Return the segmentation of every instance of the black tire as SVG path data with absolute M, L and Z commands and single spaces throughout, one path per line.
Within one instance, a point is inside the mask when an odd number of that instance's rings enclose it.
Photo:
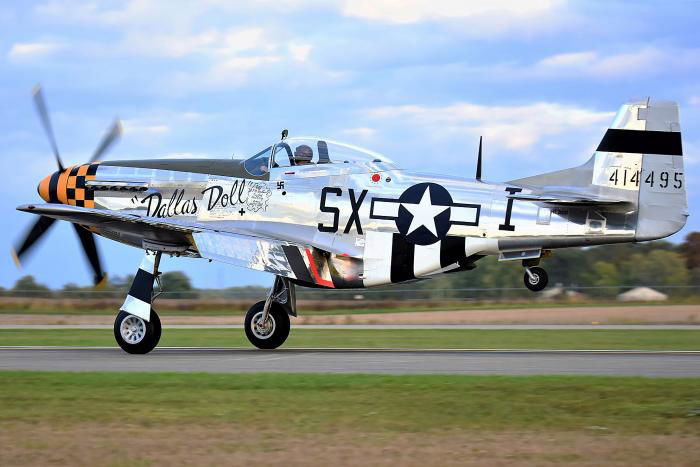
M 266 335 L 263 329 L 255 326 L 254 318 L 261 319 L 265 301 L 260 301 L 252 306 L 246 314 L 244 327 L 246 335 L 250 342 L 259 349 L 275 349 L 282 345 L 286 340 L 289 335 L 290 329 L 290 321 L 289 316 L 286 310 L 281 304 L 273 302 L 270 307 L 268 318 L 271 322 L 272 329 Z
M 128 313 L 124 311 L 120 311 L 115 320 L 114 327 L 114 336 L 119 346 L 125 351 L 131 354 L 146 354 L 155 348 L 160 340 L 162 328 L 159 316 L 152 308 L 149 322 Z M 125 329 L 122 333 L 122 324 L 126 319 L 131 319 L 138 328 L 142 326 L 143 334 L 139 339 L 139 335 L 133 338 L 129 338 L 129 334 Z
M 539 267 L 531 267 L 529 270 L 533 277 L 532 277 L 526 271 L 524 275 L 524 283 L 526 287 L 530 290 L 535 292 L 543 290 L 547 286 L 548 282 L 548 275 L 544 269 Z

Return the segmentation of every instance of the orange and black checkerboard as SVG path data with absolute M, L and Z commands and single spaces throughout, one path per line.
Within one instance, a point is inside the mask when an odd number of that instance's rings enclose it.
M 90 164 L 88 165 L 82 165 L 74 167 L 70 170 L 67 180 L 66 187 L 66 192 L 67 204 L 81 207 L 94 208 L 94 190 L 86 187 L 86 181 L 95 179 L 95 175 L 97 170 L 98 164 Z

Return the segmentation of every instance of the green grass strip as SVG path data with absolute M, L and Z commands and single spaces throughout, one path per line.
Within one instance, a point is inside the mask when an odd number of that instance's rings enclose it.
M 288 348 L 300 347 L 343 348 L 448 348 L 493 349 L 509 348 L 518 349 L 604 349 L 627 350 L 700 350 L 700 330 L 467 330 L 463 329 L 445 330 L 334 330 L 324 329 L 316 330 L 292 328 L 291 334 L 284 346 Z M 0 345 L 54 345 L 85 346 L 115 346 L 112 330 L 0 330 Z M 250 347 L 242 329 L 164 329 L 160 345 L 165 346 L 230 347 Z
M 602 426 L 610 432 L 668 434 L 700 434 L 700 379 L 654 379 L 623 377 L 532 376 L 524 377 L 412 375 L 408 376 L 303 374 L 196 374 L 9 372 L 0 372 L 0 423 L 45 422 L 56 425 L 85 422 L 149 425 L 156 424 L 197 424 L 235 423 L 260 429 L 296 432 L 328 432 L 351 429 L 367 432 L 425 432 L 437 430 L 581 430 Z

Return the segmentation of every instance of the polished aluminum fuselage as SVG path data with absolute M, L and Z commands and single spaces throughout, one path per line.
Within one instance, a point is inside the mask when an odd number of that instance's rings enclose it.
M 148 168 L 134 167 L 136 160 L 124 165 L 117 161 L 101 164 L 93 181 L 87 182 L 94 191 L 95 208 L 144 217 L 199 225 L 204 228 L 278 240 L 312 247 L 330 253 L 329 260 L 347 261 L 347 257 L 356 259 L 351 273 L 363 278 L 362 287 L 394 282 L 388 273 L 372 272 L 391 268 L 382 266 L 392 254 L 390 241 L 382 238 L 400 233 L 398 223 L 400 199 L 411 187 L 423 184 L 439 185 L 449 193 L 453 221 L 448 223 L 447 237 L 466 237 L 466 257 L 473 261 L 485 255 L 500 255 L 502 259 L 524 259 L 538 257 L 543 249 L 634 241 L 637 212 L 633 204 L 604 209 L 599 206 L 554 207 L 545 203 L 510 199 L 514 185 L 408 172 L 383 163 L 330 164 L 275 168 L 263 177 L 253 177 L 235 170 L 227 175 L 183 171 L 188 165 L 174 161 L 165 161 L 158 165 L 151 161 Z M 451 265 L 440 259 L 439 241 L 429 241 L 416 246 L 414 277 L 419 278 L 455 269 L 459 258 Z M 109 238 L 142 248 L 146 245 L 186 242 L 188 236 L 160 238 L 149 230 L 126 232 L 113 231 L 106 225 L 93 229 Z M 457 210 L 461 210 L 460 223 L 454 220 Z M 521 187 L 518 194 L 527 194 L 529 190 Z M 241 161 L 231 160 L 231 167 L 239 165 Z M 196 247 L 188 251 L 196 257 Z M 217 161 L 220 168 L 226 161 Z

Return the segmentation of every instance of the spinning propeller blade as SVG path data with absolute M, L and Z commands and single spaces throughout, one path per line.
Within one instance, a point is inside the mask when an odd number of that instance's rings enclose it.
M 15 262 L 19 267 L 22 259 L 26 254 L 54 223 L 55 219 L 43 216 L 41 216 L 31 227 L 27 232 L 22 242 L 17 248 L 13 248 L 12 253 Z
M 53 131 L 41 87 L 38 83 L 34 88 L 32 93 L 33 95 L 35 106 L 39 115 L 40 120 L 48 138 L 56 160 L 60 172 L 64 170 Z
M 100 258 L 95 241 L 93 233 L 78 225 L 72 224 L 80 240 L 88 261 L 93 269 L 94 275 L 94 283 L 97 287 L 104 285 L 106 277 L 102 269 Z
M 94 273 L 94 284 L 99 287 L 105 284 L 107 276 L 102 269 L 100 257 L 93 233 L 78 225 L 73 224 L 87 259 Z M 49 229 L 56 220 L 42 215 L 30 228 L 25 235 L 23 240 L 16 249 L 12 248 L 12 255 L 15 262 L 19 267 L 22 260 L 38 241 Z M 39 115 L 40 120 L 49 140 L 52 149 L 60 172 L 65 170 L 62 163 L 54 135 L 43 94 L 40 86 L 36 85 L 33 91 L 34 104 Z M 108 151 L 119 138 L 122 130 L 118 118 L 106 133 L 89 161 L 91 163 L 95 161 Z
M 115 119 L 114 123 L 108 132 L 104 136 L 98 147 L 93 154 L 88 163 L 92 163 L 96 161 L 105 153 L 109 150 L 114 143 L 118 140 L 121 135 L 122 129 L 119 119 Z

